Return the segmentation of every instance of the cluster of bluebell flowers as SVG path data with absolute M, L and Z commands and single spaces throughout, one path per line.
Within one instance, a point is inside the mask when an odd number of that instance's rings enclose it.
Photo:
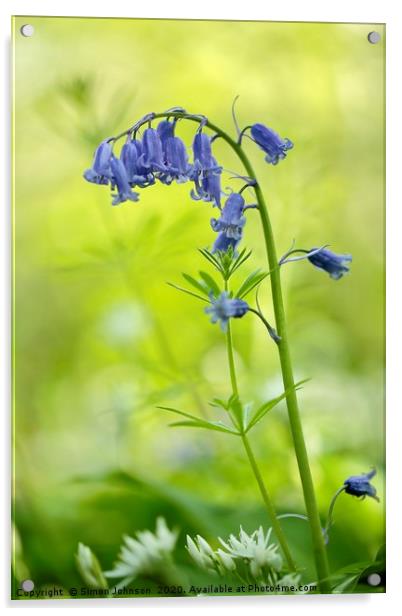
M 246 221 L 245 210 L 255 206 L 246 204 L 241 192 L 231 192 L 222 204 L 224 194 L 221 187 L 222 166 L 217 161 L 212 150 L 213 138 L 203 130 L 208 123 L 204 116 L 194 116 L 177 107 L 171 109 L 172 116 L 167 112 L 154 128 L 151 123 L 155 120 L 155 114 L 148 114 L 132 127 L 117 137 L 112 137 L 101 142 L 95 152 L 92 167 L 84 171 L 84 178 L 91 183 L 110 186 L 112 191 L 112 206 L 128 201 L 138 201 L 140 194 L 132 189 L 143 189 L 159 182 L 166 185 L 190 182 L 194 185 L 189 193 L 193 200 L 209 202 L 220 211 L 220 216 L 211 218 L 211 227 L 217 234 L 211 253 L 226 253 L 230 250 L 233 255 L 237 256 L 237 248 L 242 238 Z M 249 138 L 264 151 L 266 163 L 277 165 L 294 146 L 290 139 L 281 137 L 272 129 L 260 123 L 256 123 L 239 132 L 239 145 L 246 131 L 250 131 Z M 340 279 L 349 269 L 346 264 L 351 260 L 351 255 L 338 255 L 325 248 L 288 252 L 279 264 L 306 258 L 316 267 L 327 272 L 334 279 Z M 212 314 L 212 322 L 220 321 L 222 328 L 226 329 L 229 317 L 239 318 L 246 313 L 246 302 L 223 293 L 220 297 L 212 300 L 207 312 Z M 187 146 L 176 134 L 177 121 L 188 118 L 198 120 L 199 124 L 192 141 L 192 159 L 190 162 Z M 126 137 L 118 157 L 114 152 L 114 146 L 120 137 Z M 304 252 L 304 257 L 288 258 L 293 252 Z M 249 181 L 246 185 L 253 186 L 256 182 Z M 140 129 L 146 126 L 140 139 Z
M 113 193 L 112 204 L 116 205 L 129 200 L 137 201 L 139 197 L 138 193 L 133 191 L 135 187 L 144 188 L 160 182 L 169 186 L 174 180 L 178 183 L 193 182 L 194 186 L 190 194 L 193 199 L 211 202 L 214 206 L 221 207 L 221 179 L 222 169 L 212 154 L 211 137 L 201 130 L 197 131 L 193 141 L 193 162 L 190 164 L 186 146 L 182 140 L 175 135 L 176 121 L 161 120 L 155 129 L 150 126 L 145 129 L 141 139 L 137 139 L 137 132 L 128 132 L 125 142 L 118 158 L 112 150 L 117 139 L 111 138 L 102 141 L 95 152 L 92 167 L 84 172 L 84 178 L 89 182 L 101 185 L 110 185 Z

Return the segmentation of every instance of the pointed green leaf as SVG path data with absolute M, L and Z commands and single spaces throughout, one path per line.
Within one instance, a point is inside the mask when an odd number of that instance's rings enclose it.
M 179 415 L 183 416 L 192 420 L 199 421 L 198 417 L 185 412 L 178 409 L 172 408 L 174 407 L 157 406 L 157 408 L 178 414 Z
M 311 379 L 304 379 L 286 390 L 282 394 L 267 402 L 261 405 L 254 413 L 251 419 L 246 427 L 246 433 L 253 427 L 271 410 L 281 401 L 286 398 L 290 391 L 298 389 L 302 384 L 306 382 Z
M 227 411 L 229 407 L 228 402 L 225 401 L 217 398 L 214 398 L 213 400 L 209 402 L 210 406 L 222 408 Z
M 171 407 L 158 406 L 157 408 L 171 412 L 182 416 L 189 419 L 189 421 L 184 421 L 176 422 L 169 425 L 174 426 L 188 426 L 204 428 L 206 429 L 224 432 L 237 435 L 238 433 L 227 426 L 221 422 L 211 422 L 190 414 Z
M 190 427 L 207 429 L 209 430 L 222 432 L 238 436 L 240 434 L 236 431 L 231 429 L 227 426 L 225 424 L 221 424 L 212 422 L 202 421 L 201 420 L 197 421 L 193 421 L 187 420 L 189 421 L 185 421 L 175 422 L 171 424 L 170 423 L 170 427 Z
M 222 273 L 222 271 L 221 266 L 219 262 L 212 253 L 211 253 L 206 249 L 199 249 L 199 251 L 204 257 L 206 259 L 219 271 Z
M 243 407 L 239 398 L 237 395 L 232 395 L 228 402 L 229 409 L 233 415 L 238 428 L 242 430 L 244 426 L 243 415 Z
M 267 272 L 261 272 L 261 270 L 256 270 L 247 277 L 239 288 L 234 297 L 243 298 L 249 293 L 270 274 Z
M 220 296 L 221 291 L 218 284 L 216 282 L 211 275 L 203 271 L 200 271 L 199 273 L 202 279 L 215 296 L 216 297 Z
M 188 282 L 199 291 L 207 296 L 208 296 L 209 292 L 209 290 L 205 283 L 197 280 L 191 276 L 185 273 L 182 273 L 182 275 L 187 282 Z
M 248 260 L 252 253 L 252 251 L 250 251 L 246 252 L 246 249 L 243 249 L 239 254 L 232 266 L 230 270 L 230 276 L 245 262 Z
M 197 294 L 191 291 L 173 283 L 167 282 L 168 285 L 175 289 L 185 293 L 196 298 L 208 303 L 208 299 Z

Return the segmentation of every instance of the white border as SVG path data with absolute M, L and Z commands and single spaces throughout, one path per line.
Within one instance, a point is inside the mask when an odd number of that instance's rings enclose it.
M 347 609 L 349 613 L 378 616 L 378 609 L 390 608 L 397 603 L 401 565 L 402 541 L 399 528 L 401 517 L 401 492 L 399 442 L 402 432 L 401 415 L 402 409 L 397 405 L 398 379 L 402 364 L 401 326 L 402 304 L 400 264 L 401 194 L 401 112 L 402 106 L 400 68 L 402 54 L 401 15 L 397 3 L 391 0 L 339 0 L 325 3 L 319 0 L 282 0 L 277 3 L 267 3 L 260 0 L 224 4 L 211 0 L 196 2 L 172 0 L 155 0 L 151 3 L 137 3 L 121 0 L 105 3 L 82 0 L 14 0 L 3 0 L 0 7 L 0 27 L 3 57 L 1 64 L 2 78 L 1 115 L 3 142 L 0 154 L 4 180 L 0 183 L 4 198 L 0 224 L 1 276 L 0 314 L 1 332 L 1 373 L 0 390 L 2 394 L 2 453 L 0 458 L 2 467 L 2 532 L 0 570 L 1 596 L 4 607 L 21 610 L 28 607 L 50 609 L 75 609 L 83 607 L 90 611 L 101 608 L 106 610 L 125 609 L 143 611 L 201 610 L 239 612 L 247 608 L 259 613 L 271 610 L 303 616 L 316 608 L 331 613 Z M 9 128 L 10 100 L 9 66 L 10 54 L 10 16 L 12 15 L 47 15 L 58 16 L 202 18 L 223 19 L 260 19 L 280 21 L 321 21 L 379 23 L 387 23 L 387 281 L 387 435 L 387 505 L 388 563 L 387 595 L 377 595 L 324 597 L 320 596 L 302 597 L 170 599 L 160 600 L 149 599 L 92 601 L 9 602 L 9 592 L 9 459 L 10 351 L 10 213 L 10 132 Z

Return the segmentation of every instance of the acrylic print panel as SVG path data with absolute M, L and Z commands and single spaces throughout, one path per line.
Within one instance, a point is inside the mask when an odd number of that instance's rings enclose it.
M 384 72 L 385 30 L 383 25 L 19 17 L 14 18 L 14 482 L 13 599 L 222 595 L 282 594 L 384 592 L 384 302 Z

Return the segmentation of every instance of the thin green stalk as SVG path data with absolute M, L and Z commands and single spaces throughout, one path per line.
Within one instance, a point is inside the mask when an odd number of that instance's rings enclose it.
M 296 566 L 291 555 L 286 539 L 281 526 L 278 520 L 275 509 L 273 505 L 267 490 L 262 476 L 256 461 L 248 439 L 246 434 L 242 434 L 241 438 L 256 480 L 258 485 L 264 502 L 274 531 L 281 547 L 290 570 L 292 571 L 296 571 Z
M 153 118 L 172 117 L 187 119 L 200 124 L 203 120 L 205 125 L 220 136 L 236 153 L 243 164 L 248 176 L 257 183 L 253 186 L 255 193 L 262 225 L 268 262 L 271 273 L 270 280 L 276 326 L 276 330 L 281 339 L 276 345 L 278 349 L 284 387 L 289 392 L 286 398 L 288 414 L 294 445 L 311 532 L 314 556 L 320 589 L 324 593 L 330 593 L 329 570 L 326 551 L 307 452 L 294 384 L 295 384 L 289 347 L 281 284 L 280 273 L 272 229 L 266 203 L 252 166 L 247 156 L 240 145 L 225 132 L 212 123 L 198 116 L 189 116 L 183 112 L 165 112 L 154 114 Z M 116 138 L 119 138 L 129 133 L 129 129 Z
M 329 531 L 332 525 L 333 513 L 334 507 L 338 497 L 345 489 L 345 486 L 341 486 L 336 492 L 333 497 L 330 503 L 326 524 L 324 530 L 325 541 L 328 542 L 329 540 Z
M 241 438 L 250 464 L 261 493 L 271 524 L 281 547 L 290 570 L 296 572 L 296 566 L 293 560 L 288 546 L 287 541 L 277 517 L 275 510 L 252 450 L 248 438 L 243 431 Z M 235 367 L 230 322 L 228 322 L 227 333 L 227 347 L 229 368 L 233 394 L 238 395 L 238 388 Z
M 315 493 L 298 405 L 288 340 L 284 306 L 281 287 L 280 269 L 277 265 L 277 259 L 272 230 L 266 205 L 261 189 L 258 185 L 254 187 L 258 203 L 265 241 L 268 260 L 272 272 L 270 278 L 277 333 L 280 338 L 277 344 L 280 360 L 284 388 L 289 392 L 286 399 L 289 419 L 303 490 L 307 513 L 310 525 L 316 566 L 321 591 L 325 593 L 331 593 L 331 588 L 329 580 L 330 575 L 326 551 Z
M 235 370 L 234 358 L 232 338 L 230 320 L 227 325 L 227 346 L 229 369 L 232 388 L 232 392 L 237 396 L 239 395 L 237 382 Z

